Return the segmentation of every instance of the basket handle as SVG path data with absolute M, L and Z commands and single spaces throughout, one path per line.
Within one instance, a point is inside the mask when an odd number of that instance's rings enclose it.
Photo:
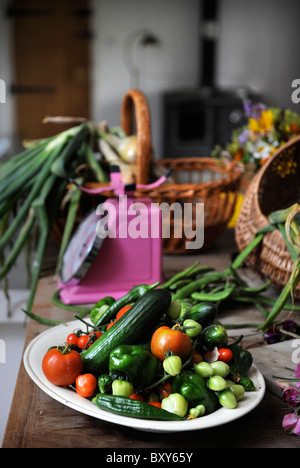
M 136 184 L 147 184 L 149 179 L 150 166 L 152 158 L 151 132 L 149 108 L 145 95 L 141 91 L 134 89 L 127 91 L 123 99 L 121 110 L 121 127 L 127 135 L 131 135 L 133 131 L 133 114 L 135 109 L 135 118 L 137 141 L 137 165 Z

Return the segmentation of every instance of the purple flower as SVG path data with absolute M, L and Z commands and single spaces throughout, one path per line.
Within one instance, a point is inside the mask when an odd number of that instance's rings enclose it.
M 296 410 L 300 403 L 300 393 L 298 389 L 294 387 L 290 386 L 287 386 L 283 391 L 283 401 L 287 402 L 290 408 Z
M 246 100 L 244 103 L 244 110 L 247 117 L 257 119 L 261 116 L 261 112 L 262 110 L 266 110 L 267 108 L 264 104 L 260 103 L 253 103 L 249 100 Z
M 290 413 L 286 415 L 285 415 L 282 422 L 282 426 L 285 431 L 291 433 L 295 433 L 294 431 L 297 425 L 298 426 L 299 426 L 299 419 L 295 413 Z M 298 433 L 295 435 L 299 435 L 299 431 Z M 300 428 L 297 428 L 297 429 L 298 430 Z
M 283 330 L 285 330 L 296 333 L 297 329 L 297 324 L 292 320 L 286 320 L 282 322 L 282 326 L 281 326 Z
M 294 429 L 294 434 L 299 436 L 300 434 L 300 419 L 298 416 L 298 419 L 296 423 L 296 425 Z
M 276 343 L 280 341 L 280 336 L 281 336 L 278 328 L 272 327 L 265 331 L 264 338 L 267 344 L 272 344 Z
M 249 135 L 249 129 L 244 129 L 238 136 L 238 142 L 241 147 L 243 147 L 246 143 L 248 141 Z
M 299 362 L 295 370 L 295 376 L 296 378 L 300 378 L 300 364 Z

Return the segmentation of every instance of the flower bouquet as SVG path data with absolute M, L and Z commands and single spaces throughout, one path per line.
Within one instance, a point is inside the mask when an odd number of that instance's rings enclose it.
M 235 161 L 242 165 L 244 170 L 251 168 L 253 176 L 257 172 L 264 163 L 283 145 L 292 138 L 300 134 L 300 116 L 296 113 L 288 109 L 269 108 L 262 103 L 253 103 L 248 100 L 244 100 L 244 107 L 245 115 L 248 120 L 246 125 L 235 130 L 232 134 L 232 141 L 227 144 L 224 149 L 218 144 L 212 152 L 212 156 L 216 158 L 221 158 L 230 161 Z

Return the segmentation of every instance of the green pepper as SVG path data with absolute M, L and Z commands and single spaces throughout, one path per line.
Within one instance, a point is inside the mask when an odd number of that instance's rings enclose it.
M 132 382 L 135 387 L 142 388 L 148 385 L 152 382 L 158 367 L 159 362 L 156 357 L 145 349 L 137 345 L 120 345 L 113 350 L 110 354 L 109 361 L 109 371 L 111 375 L 117 374 L 126 375 L 130 382 Z
M 201 404 L 205 407 L 205 414 L 209 414 L 215 411 L 218 405 L 218 399 L 214 391 L 210 390 L 207 386 L 207 381 L 192 371 L 182 371 L 180 375 L 175 376 L 172 381 L 172 393 L 179 393 L 188 401 L 189 409 Z
M 113 297 L 107 296 L 98 301 L 91 310 L 89 315 L 91 320 L 94 325 L 101 321 L 101 318 L 106 311 L 115 303 L 115 299 Z
M 142 297 L 149 291 L 155 288 L 159 285 L 159 282 L 149 285 L 143 284 L 135 286 L 126 294 L 117 300 L 99 316 L 98 320 L 93 324 L 97 327 L 104 324 L 109 322 L 113 318 L 114 318 L 118 311 L 124 306 L 133 302 L 135 302 Z
M 237 344 L 233 344 L 228 346 L 232 352 L 233 354 L 233 363 L 230 367 L 230 372 L 233 376 L 237 377 L 239 375 L 246 375 L 249 370 L 252 366 L 253 360 L 252 354 L 248 351 L 243 349 L 242 347 Z
M 110 375 L 106 374 L 103 374 L 98 377 L 98 387 L 100 391 L 100 393 L 104 393 L 105 394 L 110 392 L 112 385 L 112 380 Z

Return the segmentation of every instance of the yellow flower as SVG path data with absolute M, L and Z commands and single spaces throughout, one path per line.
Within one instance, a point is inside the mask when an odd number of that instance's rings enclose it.
M 259 133 L 260 129 L 260 127 L 259 123 L 256 119 L 252 118 L 250 118 L 249 121 L 248 125 L 250 130 L 251 131 L 255 133 Z
M 271 110 L 262 110 L 260 118 L 257 120 L 253 118 L 250 118 L 248 123 L 250 131 L 254 132 L 255 133 L 265 133 L 269 132 L 272 128 L 273 124 L 273 115 Z
M 270 131 L 273 125 L 273 115 L 271 110 L 262 110 L 261 116 L 259 120 L 260 125 L 263 131 L 266 132 Z

